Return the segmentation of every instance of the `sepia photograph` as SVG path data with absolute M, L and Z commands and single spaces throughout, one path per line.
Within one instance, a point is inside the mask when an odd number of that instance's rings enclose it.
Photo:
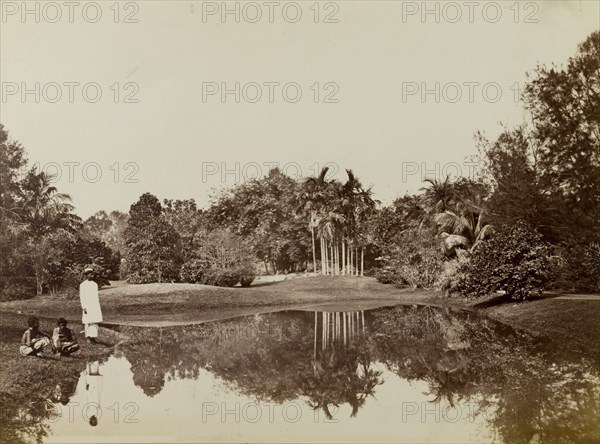
M 295 0 L 243 0 L 0 0 L 0 443 L 273 443 L 600 444 L 600 0 Z

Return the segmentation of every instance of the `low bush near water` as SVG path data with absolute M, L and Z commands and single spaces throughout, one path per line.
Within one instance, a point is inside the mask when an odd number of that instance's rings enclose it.
M 439 241 L 432 232 L 425 230 L 408 230 L 399 243 L 389 250 L 385 256 L 381 258 L 382 265 L 376 273 L 376 277 L 380 283 L 390 283 L 399 287 L 408 286 L 415 288 L 433 288 L 435 283 L 443 268 L 444 258 L 440 248 Z
M 541 240 L 541 235 L 535 230 L 520 222 L 515 225 L 501 229 L 494 238 L 482 242 L 471 254 L 468 261 L 463 262 L 457 269 L 457 282 L 454 291 L 470 297 L 481 297 L 500 290 L 504 290 L 507 297 L 517 300 L 524 300 L 535 294 L 540 294 L 549 282 L 551 267 L 549 246 Z
M 211 269 L 206 273 L 205 284 L 223 287 L 232 287 L 236 285 L 240 280 L 240 275 L 238 270 L 234 269 Z

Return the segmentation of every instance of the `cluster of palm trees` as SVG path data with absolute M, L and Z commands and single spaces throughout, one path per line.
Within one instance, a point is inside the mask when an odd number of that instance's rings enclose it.
M 420 220 L 420 226 L 426 225 L 433 226 L 443 241 L 443 248 L 446 255 L 451 256 L 455 255 L 457 249 L 472 250 L 482 241 L 494 235 L 494 226 L 486 220 L 485 201 L 488 191 L 484 184 L 467 179 L 463 179 L 453 182 L 447 176 L 444 180 L 426 179 L 428 185 L 420 190 L 424 192 L 421 198 L 411 202 L 412 208 L 408 209 L 406 213 L 409 218 Z
M 364 249 L 368 241 L 366 222 L 375 211 L 379 201 L 373 199 L 371 188 L 364 188 L 360 181 L 350 169 L 345 170 L 348 176 L 346 183 L 327 178 L 328 168 L 324 167 L 318 176 L 309 177 L 304 180 L 299 198 L 299 211 L 307 215 L 309 222 L 308 227 L 311 233 L 312 245 L 313 271 L 317 273 L 316 237 L 320 244 L 320 274 L 325 275 L 364 275 Z

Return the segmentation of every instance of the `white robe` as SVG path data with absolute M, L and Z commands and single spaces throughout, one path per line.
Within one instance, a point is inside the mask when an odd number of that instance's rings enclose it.
M 102 384 L 102 376 L 99 372 L 99 362 L 88 363 L 85 375 L 87 405 L 84 406 L 84 413 L 89 417 L 94 415 L 100 420 L 101 412 L 101 408 L 100 404 L 101 400 Z M 89 413 L 87 410 L 89 407 Z
M 97 284 L 93 281 L 84 280 L 79 286 L 81 307 L 83 311 L 82 316 L 82 322 L 85 324 L 92 324 L 102 322 L 103 319 L 99 301 L 98 290 Z

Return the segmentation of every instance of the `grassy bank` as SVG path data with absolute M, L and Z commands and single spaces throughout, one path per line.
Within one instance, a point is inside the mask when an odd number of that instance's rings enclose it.
M 326 277 L 318 276 L 274 282 L 258 282 L 247 288 L 225 288 L 202 285 L 165 283 L 161 284 L 127 285 L 105 288 L 100 291 L 100 299 L 105 323 L 147 326 L 170 325 L 219 319 L 246 314 L 303 307 L 308 308 L 336 305 L 339 310 L 351 306 L 358 308 L 373 308 L 377 306 L 401 303 L 438 302 L 440 297 L 431 292 L 402 289 L 381 285 L 371 278 L 347 277 Z M 10 311 L 56 318 L 62 316 L 79 323 L 81 311 L 78 298 L 45 295 L 29 300 L 0 303 L 0 311 Z
M 48 349 L 40 358 L 26 358 L 19 355 L 18 350 L 22 336 L 27 327 L 27 316 L 8 313 L 0 313 L 0 392 L 12 391 L 16 388 L 27 387 L 27 391 L 40 391 L 40 384 L 47 385 L 44 381 L 48 378 L 55 377 L 59 380 L 70 377 L 75 373 L 77 378 L 88 360 L 102 359 L 110 354 L 117 343 L 122 339 L 118 333 L 102 328 L 102 343 L 90 344 L 82 340 L 82 336 L 79 332 L 79 324 L 70 326 L 80 340 L 81 350 L 75 355 L 68 357 L 62 357 L 52 354 Z M 40 327 L 41 330 L 51 335 L 54 324 L 48 320 L 42 320 Z
M 547 297 L 517 304 L 511 303 L 506 303 L 479 309 L 485 315 L 509 325 L 513 326 L 547 338 L 558 346 L 589 357 L 600 364 L 600 300 L 594 299 L 569 300 L 552 297 Z

